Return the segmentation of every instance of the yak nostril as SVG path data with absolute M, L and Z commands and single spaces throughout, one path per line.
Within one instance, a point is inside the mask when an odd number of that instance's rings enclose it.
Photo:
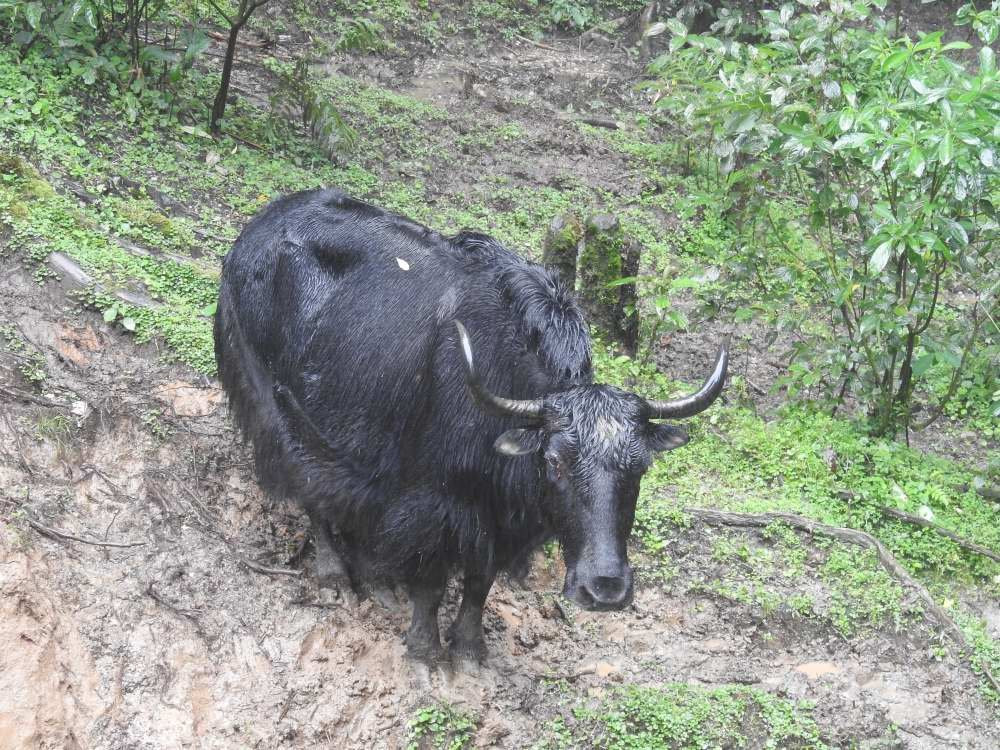
M 617 603 L 624 599 L 627 589 L 627 583 L 625 578 L 616 576 L 612 577 L 598 576 L 593 579 L 591 586 L 591 592 L 595 600 L 604 603 Z

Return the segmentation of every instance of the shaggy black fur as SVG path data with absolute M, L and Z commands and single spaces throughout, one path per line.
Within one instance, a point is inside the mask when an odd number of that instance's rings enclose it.
M 464 655 L 482 656 L 481 609 L 496 573 L 518 564 L 535 545 L 556 534 L 568 558 L 567 594 L 593 608 L 623 607 L 631 597 L 631 572 L 626 561 L 625 541 L 630 533 L 640 478 L 654 451 L 683 444 L 685 437 L 674 428 L 649 422 L 644 400 L 614 388 L 591 385 L 590 341 L 580 310 L 554 274 L 515 255 L 487 236 L 466 232 L 450 238 L 333 190 L 316 190 L 276 200 L 250 222 L 225 260 L 215 326 L 216 354 L 220 376 L 239 426 L 253 445 L 259 482 L 272 495 L 291 497 L 329 525 L 355 577 L 376 577 L 409 583 L 416 600 L 409 648 L 419 656 L 433 656 L 439 647 L 435 612 L 449 569 L 465 571 L 465 600 L 451 636 Z M 481 382 L 493 393 L 519 399 L 545 397 L 546 416 L 542 425 L 487 414 L 469 396 L 454 321 L 467 326 Z M 519 450 L 499 456 L 493 442 L 502 435 Z

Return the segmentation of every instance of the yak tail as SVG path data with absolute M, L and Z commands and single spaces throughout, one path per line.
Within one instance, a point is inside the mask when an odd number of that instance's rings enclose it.
M 305 449 L 317 457 L 336 462 L 341 462 L 342 456 L 324 435 L 312 419 L 305 413 L 295 395 L 287 386 L 275 383 L 273 387 L 273 393 L 276 402 L 290 419 L 295 437 L 299 439 Z

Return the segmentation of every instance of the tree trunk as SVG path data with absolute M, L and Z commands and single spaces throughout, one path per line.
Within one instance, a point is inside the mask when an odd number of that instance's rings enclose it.
M 242 22 L 233 24 L 230 29 L 220 85 L 212 110 L 210 122 L 210 128 L 212 132 L 219 132 L 219 122 L 224 116 L 230 83 L 238 36 L 243 24 Z

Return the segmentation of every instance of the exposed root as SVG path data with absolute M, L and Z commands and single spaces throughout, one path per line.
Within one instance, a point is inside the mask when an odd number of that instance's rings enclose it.
M 763 528 L 773 523 L 784 523 L 798 530 L 829 537 L 875 551 L 879 561 L 890 575 L 919 598 L 932 621 L 951 636 L 958 646 L 968 654 L 973 654 L 973 648 L 958 625 L 935 601 L 925 587 L 911 577 L 882 543 L 874 537 L 864 532 L 851 528 L 831 526 L 805 517 L 789 513 L 773 512 L 754 514 L 699 508 L 683 508 L 684 513 L 706 524 L 722 526 Z M 985 664 L 977 663 L 973 665 L 999 695 L 1000 684 Z
M 1000 555 L 990 549 L 969 540 L 941 526 L 916 515 L 897 510 L 890 507 L 884 506 L 879 509 L 883 514 L 904 522 L 930 529 L 936 533 L 953 541 L 960 546 L 970 551 L 1000 562 Z
M 71 534 L 65 531 L 47 526 L 30 517 L 26 517 L 29 525 L 41 534 L 58 541 L 73 541 L 99 547 L 127 548 L 145 546 L 148 542 L 111 542 L 85 538 Z

